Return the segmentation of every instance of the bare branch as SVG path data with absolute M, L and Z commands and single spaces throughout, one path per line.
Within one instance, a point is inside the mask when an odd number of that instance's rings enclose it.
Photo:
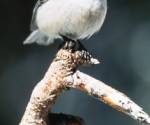
M 76 88 L 94 97 L 95 97 L 100 100 L 106 104 L 107 104 L 117 110 L 126 114 L 130 116 L 134 119 L 140 122 L 150 124 L 150 118 L 148 114 L 143 111 L 144 110 L 132 101 L 132 100 L 122 93 L 107 85 L 101 81 L 98 80 L 90 76 L 79 71 L 78 71 L 71 76 L 68 76 L 68 78 L 66 78 L 66 84 L 73 88 Z
M 51 109 L 53 104 L 54 104 L 56 99 L 61 92 L 65 87 L 65 83 L 64 78 L 65 78 L 70 75 L 73 74 L 78 66 L 84 64 L 90 64 L 97 63 L 98 61 L 92 57 L 89 53 L 81 48 L 77 48 L 81 46 L 79 46 L 74 42 L 70 41 L 66 41 L 66 42 L 62 44 L 61 49 L 57 52 L 56 56 L 52 62 L 49 68 L 43 79 L 36 85 L 33 91 L 30 99 L 27 106 L 24 114 L 20 123 L 20 125 L 48 125 L 49 121 L 48 114 L 49 113 Z M 80 51 L 77 50 L 80 49 Z
M 51 113 L 51 109 L 56 99 L 60 94 L 64 88 L 69 87 L 80 89 L 81 91 L 85 92 L 90 95 L 95 97 L 107 104 L 111 106 L 115 109 L 124 113 L 141 122 L 150 124 L 150 119 L 148 115 L 136 104 L 126 96 L 120 92 L 105 84 L 104 83 L 76 70 L 79 66 L 84 65 L 91 64 L 95 64 L 99 63 L 97 59 L 93 58 L 89 52 L 83 47 L 81 43 L 77 43 L 79 44 L 78 46 L 76 42 L 71 41 L 67 41 L 61 45 L 60 49 L 56 55 L 43 79 L 36 85 L 32 93 L 31 97 L 27 106 L 24 114 L 20 123 L 20 125 L 51 125 L 49 124 L 56 125 L 61 125 L 63 120 L 58 121 L 54 120 L 54 116 L 54 114 L 50 115 L 48 114 Z M 81 125 L 85 124 L 81 121 L 76 117 L 73 118 L 77 119 L 74 122 L 69 122 L 67 118 L 65 116 L 67 125 L 73 125 L 72 123 L 76 125 Z M 55 115 L 59 118 L 60 117 L 59 113 L 58 115 Z M 69 118 L 69 115 L 65 115 L 68 116 Z

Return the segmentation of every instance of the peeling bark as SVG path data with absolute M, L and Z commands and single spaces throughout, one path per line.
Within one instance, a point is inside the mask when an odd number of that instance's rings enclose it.
M 67 86 L 70 86 L 71 88 L 75 88 L 80 90 L 86 93 L 91 96 L 92 96 L 110 106 L 116 110 L 124 113 L 128 115 L 134 119 L 142 123 L 150 124 L 150 118 L 148 114 L 144 112 L 142 108 L 135 103 L 128 97 L 126 95 L 111 87 L 101 81 L 94 78 L 90 76 L 79 71 L 78 71 L 71 76 L 69 76 L 66 79 Z
M 65 121 L 66 125 L 82 125 L 84 124 L 83 120 L 79 120 L 79 118 L 77 117 L 68 117 L 71 115 L 53 114 L 51 113 L 51 109 L 57 98 L 61 93 L 63 89 L 70 87 L 71 88 L 75 88 L 80 90 L 96 98 L 109 105 L 115 109 L 124 113 L 141 122 L 150 124 L 150 119 L 148 115 L 141 108 L 125 95 L 109 86 L 100 81 L 95 79 L 90 76 L 85 74 L 78 71 L 76 71 L 79 66 L 93 64 L 98 64 L 99 62 L 97 59 L 93 58 L 89 52 L 85 49 L 81 43 L 79 43 L 71 41 L 65 41 L 61 46 L 44 77 L 35 87 L 33 91 L 30 99 L 27 106 L 24 114 L 20 123 L 20 125 L 60 125 L 64 123 L 64 121 Z M 60 120 L 60 116 L 62 116 L 65 120 Z M 69 118 L 74 118 L 71 123 Z M 54 120 L 57 119 L 58 117 L 58 120 Z

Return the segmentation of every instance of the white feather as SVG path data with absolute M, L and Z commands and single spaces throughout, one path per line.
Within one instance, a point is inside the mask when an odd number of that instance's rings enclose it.
M 105 18 L 107 9 L 107 0 L 49 0 L 40 7 L 37 11 L 36 21 L 40 32 L 51 39 L 52 41 L 57 38 L 60 38 L 60 34 L 74 40 L 88 38 L 90 37 L 101 28 Z M 52 42 L 46 43 L 41 41 L 40 43 L 44 44 L 48 44 Z M 39 43 L 38 41 L 35 42 Z
M 31 44 L 35 42 L 40 45 L 48 45 L 53 43 L 54 39 L 53 37 L 49 37 L 45 35 L 38 30 L 33 31 L 28 37 L 27 37 L 23 43 L 24 44 Z

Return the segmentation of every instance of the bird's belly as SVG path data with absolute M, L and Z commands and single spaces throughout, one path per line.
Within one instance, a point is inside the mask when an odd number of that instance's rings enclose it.
M 56 35 L 61 34 L 73 39 L 82 39 L 88 37 L 89 37 L 99 30 L 104 20 L 106 13 L 106 7 L 99 1 L 101 0 L 67 0 L 69 1 L 63 0 L 49 0 L 51 1 L 40 8 L 37 14 L 37 22 L 39 29 L 48 35 Z

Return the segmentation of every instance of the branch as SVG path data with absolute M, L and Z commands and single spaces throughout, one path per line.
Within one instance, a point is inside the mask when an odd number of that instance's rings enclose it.
M 128 115 L 134 119 L 138 121 L 143 123 L 150 124 L 150 118 L 148 114 L 144 112 L 142 108 L 140 107 L 135 103 L 128 97 L 124 94 L 107 85 L 101 81 L 98 80 L 90 76 L 79 71 L 78 71 L 72 76 L 70 76 L 67 78 L 66 79 L 68 85 L 66 85 L 72 87 L 70 88 L 75 88 L 80 90 L 88 94 L 89 95 L 94 97 L 115 109 Z
M 57 98 L 61 93 L 63 89 L 70 87 L 79 89 L 84 92 L 99 99 L 105 103 L 111 106 L 115 109 L 124 113 L 141 122 L 150 124 L 150 119 L 148 115 L 137 105 L 131 100 L 128 97 L 107 85 L 100 81 L 93 78 L 92 77 L 78 71 L 76 71 L 77 68 L 82 65 L 97 64 L 99 63 L 97 59 L 93 58 L 90 53 L 86 50 L 80 42 L 66 41 L 61 45 L 61 46 L 44 77 L 35 87 L 33 91 L 30 99 L 27 106 L 24 114 L 20 123 L 20 125 L 60 125 L 64 123 L 65 120 L 66 125 L 71 125 L 75 124 L 78 125 L 82 125 L 84 124 L 83 120 L 79 120 L 79 118 L 78 117 L 74 117 L 73 123 L 69 121 L 70 115 L 64 115 L 68 117 L 62 117 L 66 119 L 64 120 L 60 120 L 61 114 L 56 115 L 51 113 L 51 109 Z M 55 119 L 58 118 L 58 121 L 53 119 Z

